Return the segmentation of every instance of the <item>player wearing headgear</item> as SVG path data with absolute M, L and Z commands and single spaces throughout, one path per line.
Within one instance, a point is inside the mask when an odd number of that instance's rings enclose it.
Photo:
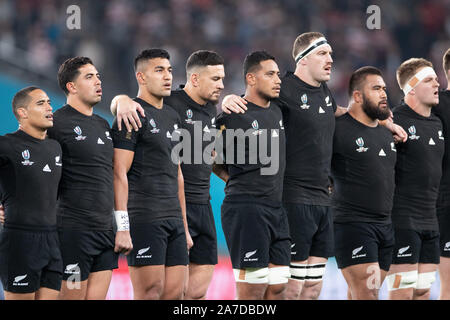
M 438 117 L 431 113 L 431 109 L 439 103 L 437 76 L 430 61 L 420 58 L 412 58 L 403 62 L 397 70 L 397 80 L 405 95 L 404 102 L 394 109 L 394 121 L 408 131 L 408 140 L 397 145 L 397 156 L 394 201 L 392 212 L 392 218 L 395 231 L 395 244 L 392 263 L 387 278 L 390 299 L 428 299 L 430 294 L 430 288 L 435 279 L 435 274 L 439 260 L 439 231 L 436 213 L 436 204 L 442 171 L 442 162 L 444 151 L 444 140 L 442 124 Z
M 394 244 L 394 235 L 390 213 L 392 208 L 395 176 L 396 150 L 393 137 L 389 130 L 379 124 L 379 120 L 386 120 L 390 115 L 390 110 L 387 104 L 386 86 L 380 71 L 373 67 L 362 67 L 354 72 L 350 78 L 349 89 L 350 101 L 347 113 L 336 120 L 331 171 L 333 182 L 335 248 L 336 260 L 348 285 L 351 299 L 358 300 L 378 299 L 378 292 L 383 282 L 392 260 L 392 252 Z
M 22 89 L 15 94 L 12 104 L 13 112 L 19 123 L 19 130 L 0 137 L 0 203 L 4 205 L 5 224 L 0 236 L 0 275 L 6 300 L 57 299 L 62 282 L 62 262 L 57 231 L 56 203 L 62 164 L 62 154 L 60 145 L 54 140 L 46 138 L 47 130 L 53 126 L 53 115 L 50 100 L 45 92 L 39 88 L 33 86 Z

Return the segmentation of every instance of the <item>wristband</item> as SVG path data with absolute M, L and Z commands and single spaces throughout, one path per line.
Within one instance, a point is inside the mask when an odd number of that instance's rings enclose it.
M 117 227 L 117 231 L 128 231 L 130 230 L 129 225 L 128 211 L 114 211 L 115 218 Z

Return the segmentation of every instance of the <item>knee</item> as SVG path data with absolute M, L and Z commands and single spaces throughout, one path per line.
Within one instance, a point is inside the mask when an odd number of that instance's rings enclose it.
M 142 292 L 135 292 L 135 295 L 136 299 L 141 300 L 159 300 L 161 297 L 163 292 L 164 286 L 164 284 L 162 280 L 158 280 L 160 281 L 155 282 L 150 285 L 149 285 L 142 290 Z
M 303 298 L 307 299 L 316 300 L 319 298 L 321 291 L 322 285 L 322 281 L 310 282 L 312 281 L 306 281 L 304 285 L 302 290 L 302 294 Z

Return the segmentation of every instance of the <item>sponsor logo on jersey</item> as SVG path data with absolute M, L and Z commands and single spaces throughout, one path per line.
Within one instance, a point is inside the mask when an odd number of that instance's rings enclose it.
M 363 152 L 368 152 L 366 151 L 370 148 L 365 148 L 364 145 L 364 141 L 362 137 L 360 137 L 354 141 L 356 142 L 356 143 L 358 147 L 356 150 L 356 151 L 360 153 Z
M 256 254 L 257 250 L 253 250 L 255 251 L 251 251 L 246 253 L 245 252 L 244 259 L 245 262 L 258 261 L 258 258 L 250 258 Z
M 382 148 L 379 153 L 379 156 L 386 156 L 386 154 Z
M 436 144 L 432 138 L 430 138 L 429 143 L 429 145 L 436 145 Z
M 150 249 L 150 247 L 145 247 L 147 248 L 143 248 L 139 250 L 138 251 L 138 252 L 136 256 L 136 258 L 140 259 L 147 258 L 152 258 L 152 255 L 146 254 L 147 255 L 143 255 L 148 252 Z
M 46 164 L 43 169 L 44 172 L 51 172 L 51 170 L 48 164 Z
M 411 247 L 409 246 L 405 246 L 407 247 L 403 247 L 398 250 L 397 258 L 398 257 L 408 257 L 412 256 L 412 253 L 404 253 Z
M 260 135 L 262 132 L 262 130 L 259 130 L 259 124 L 257 120 L 254 120 L 251 125 L 252 125 L 252 127 L 255 131 L 251 133 L 254 135 Z
M 416 135 L 416 132 L 417 134 L 416 129 L 414 125 L 408 128 L 408 132 L 410 133 L 409 139 L 412 140 L 417 140 L 421 137 Z
M 205 127 L 203 129 L 204 132 L 209 133 L 210 133 L 210 130 L 206 124 Z
M 317 112 L 321 113 L 325 113 L 325 110 L 321 107 L 319 107 L 319 111 Z
M 13 281 L 13 286 L 27 286 L 30 284 L 27 282 L 20 282 L 23 280 L 27 277 L 27 274 L 24 275 L 16 276 Z
M 308 100 L 306 93 L 305 95 L 304 93 L 301 97 L 302 106 L 301 104 L 300 107 L 300 108 L 304 110 L 308 110 L 310 107 L 311 106 L 307 104 Z
M 87 137 L 82 135 L 82 131 L 80 127 L 78 126 L 77 125 L 74 129 L 74 131 L 77 135 L 78 136 L 74 138 L 78 141 L 81 141 L 87 139 L 85 138 Z
M 97 141 L 97 144 L 104 144 L 103 140 L 99 137 Z
M 22 164 L 26 166 L 30 166 L 33 165 L 34 162 L 29 161 L 31 155 L 29 150 L 28 149 L 23 151 L 22 152 L 22 156 L 24 160 L 24 161 L 21 162 Z

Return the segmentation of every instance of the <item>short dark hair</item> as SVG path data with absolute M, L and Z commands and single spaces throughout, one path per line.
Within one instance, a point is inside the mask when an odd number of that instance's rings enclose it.
M 77 57 L 70 58 L 64 61 L 59 68 L 58 73 L 58 82 L 60 87 L 64 92 L 67 95 L 69 92 L 66 86 L 67 83 L 74 81 L 79 74 L 80 74 L 79 69 L 81 67 L 88 64 L 94 64 L 90 58 L 77 56 Z
M 443 57 L 443 67 L 445 74 L 446 77 L 448 77 L 448 72 L 450 69 L 450 47 L 445 53 Z
M 361 89 L 361 85 L 365 80 L 368 75 L 377 75 L 382 76 L 382 75 L 381 71 L 377 68 L 372 66 L 365 66 L 358 69 L 352 73 L 349 83 L 349 87 L 348 90 L 349 96 L 353 96 L 352 95 L 355 90 L 359 90 Z
M 155 48 L 157 49 L 149 49 L 143 50 L 135 59 L 134 64 L 135 72 L 137 69 L 138 65 L 141 61 L 158 58 L 164 58 L 168 60 L 170 60 L 170 56 L 168 52 L 163 49 L 159 49 Z
M 429 67 L 434 68 L 431 62 L 425 59 L 421 58 L 410 58 L 402 63 L 397 69 L 396 73 L 397 81 L 399 85 L 402 90 L 408 81 L 416 74 L 418 70 L 425 67 Z
M 224 60 L 220 55 L 213 51 L 204 50 L 200 50 L 192 53 L 189 57 L 186 63 L 186 72 L 188 72 L 191 68 L 196 67 L 222 65 L 224 64 Z
M 268 52 L 264 51 L 256 51 L 247 55 L 244 61 L 243 67 L 244 71 L 244 78 L 248 73 L 253 72 L 261 68 L 260 64 L 262 61 L 271 60 L 275 60 L 274 56 L 270 55 Z
M 27 107 L 30 101 L 30 97 L 29 95 L 31 92 L 40 88 L 36 86 L 29 86 L 18 91 L 14 96 L 12 102 L 12 110 L 17 120 L 19 120 L 19 116 L 17 112 L 17 109 L 23 107 Z

